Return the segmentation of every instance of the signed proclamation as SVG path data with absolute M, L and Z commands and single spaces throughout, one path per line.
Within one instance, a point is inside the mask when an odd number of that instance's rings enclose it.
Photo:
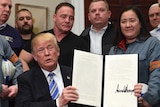
M 104 106 L 102 107 L 137 107 L 137 97 L 134 96 L 134 85 L 137 84 L 138 78 L 138 55 L 136 54 L 124 54 L 122 55 L 106 55 L 105 58 L 105 70 L 104 95 Z
M 98 107 L 102 107 L 101 104 L 104 107 L 137 107 L 137 99 L 134 95 L 134 85 L 137 84 L 138 78 L 138 56 L 137 54 L 133 54 L 113 55 L 105 55 L 105 56 L 77 50 L 75 50 L 74 53 L 73 72 L 72 85 L 77 88 L 78 93 L 79 97 L 78 101 L 74 102 L 75 103 L 89 105 Z M 105 62 L 104 63 L 103 57 L 105 58 Z M 102 86 L 102 84 L 104 80 L 104 84 Z M 104 68 L 103 70 L 103 66 L 104 64 Z M 102 79 L 103 77 L 104 75 L 104 79 Z

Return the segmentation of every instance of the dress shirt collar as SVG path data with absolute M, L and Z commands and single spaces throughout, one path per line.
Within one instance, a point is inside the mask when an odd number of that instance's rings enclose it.
M 108 25 L 104 27 L 99 31 L 105 31 L 107 29 Z M 97 32 L 94 28 L 93 30 L 93 25 L 91 25 L 91 31 L 93 32 Z
M 5 22 L 4 24 L 0 25 L 0 30 L 4 29 L 7 25 Z
M 101 31 L 104 30 L 106 30 L 109 24 L 111 24 L 110 20 L 108 23 L 108 25 L 107 25 L 101 29 Z M 91 30 L 94 31 L 96 30 L 93 29 L 93 25 L 91 25 Z
M 160 23 L 157 27 L 156 31 L 160 31 Z
M 53 74 L 58 75 L 60 72 L 59 73 L 60 69 L 59 65 L 58 63 L 56 69 L 51 72 L 47 72 L 49 71 L 45 70 L 42 68 L 41 69 L 43 72 L 46 78 L 47 78 L 49 73 L 55 73 Z

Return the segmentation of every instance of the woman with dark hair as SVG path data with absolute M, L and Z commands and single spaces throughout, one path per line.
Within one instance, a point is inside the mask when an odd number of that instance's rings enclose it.
M 147 29 L 145 22 L 145 21 L 141 12 L 136 6 L 127 6 L 121 11 L 117 30 L 116 39 L 114 45 L 111 49 L 109 55 L 116 54 L 138 54 L 139 56 L 139 66 L 138 71 L 139 69 L 138 76 L 138 83 L 144 83 L 148 85 L 148 89 L 146 93 L 143 95 L 141 94 L 142 90 L 142 85 L 140 84 L 136 84 L 134 88 L 135 96 L 137 96 L 140 107 L 160 107 L 160 105 L 158 105 L 158 101 L 160 101 L 160 74 L 160 43 L 157 38 L 151 36 Z

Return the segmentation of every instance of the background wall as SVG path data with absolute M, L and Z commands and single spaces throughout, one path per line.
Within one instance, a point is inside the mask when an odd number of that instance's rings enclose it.
M 43 6 L 48 8 L 48 25 L 46 30 L 53 28 L 53 23 L 52 16 L 54 12 L 55 8 L 60 2 L 65 2 L 63 1 L 69 2 L 75 6 L 75 21 L 74 25 L 72 29 L 72 31 L 78 35 L 81 33 L 84 28 L 84 8 L 83 10 L 84 5 L 82 4 L 84 4 L 83 0 L 44 0 L 46 1 L 42 0 L 12 0 L 12 6 L 13 4 L 11 15 L 7 23 L 14 27 L 15 25 L 15 5 L 16 3 L 23 4 L 32 5 L 39 6 Z

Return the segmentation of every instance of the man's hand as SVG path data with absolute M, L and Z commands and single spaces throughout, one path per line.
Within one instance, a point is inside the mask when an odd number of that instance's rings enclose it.
M 0 98 L 4 99 L 8 97 L 9 90 L 8 89 L 8 85 L 2 84 L 2 92 L 0 92 Z
M 136 84 L 134 87 L 134 95 L 138 97 L 138 102 L 140 106 L 141 107 L 152 107 L 146 100 L 145 102 L 145 98 L 144 100 L 142 96 L 141 98 L 142 86 L 143 88 L 142 84 Z
M 142 96 L 141 95 L 142 89 L 142 84 L 136 84 L 134 87 L 134 95 L 138 97 Z
M 59 99 L 59 106 L 61 107 L 65 105 L 69 102 L 72 101 L 76 101 L 78 98 L 78 94 L 76 88 L 71 86 L 67 86 L 69 87 L 64 88 L 62 92 L 62 94 Z
M 8 88 L 9 92 L 8 97 L 12 98 L 16 96 L 18 92 L 18 86 L 17 85 L 13 85 Z

